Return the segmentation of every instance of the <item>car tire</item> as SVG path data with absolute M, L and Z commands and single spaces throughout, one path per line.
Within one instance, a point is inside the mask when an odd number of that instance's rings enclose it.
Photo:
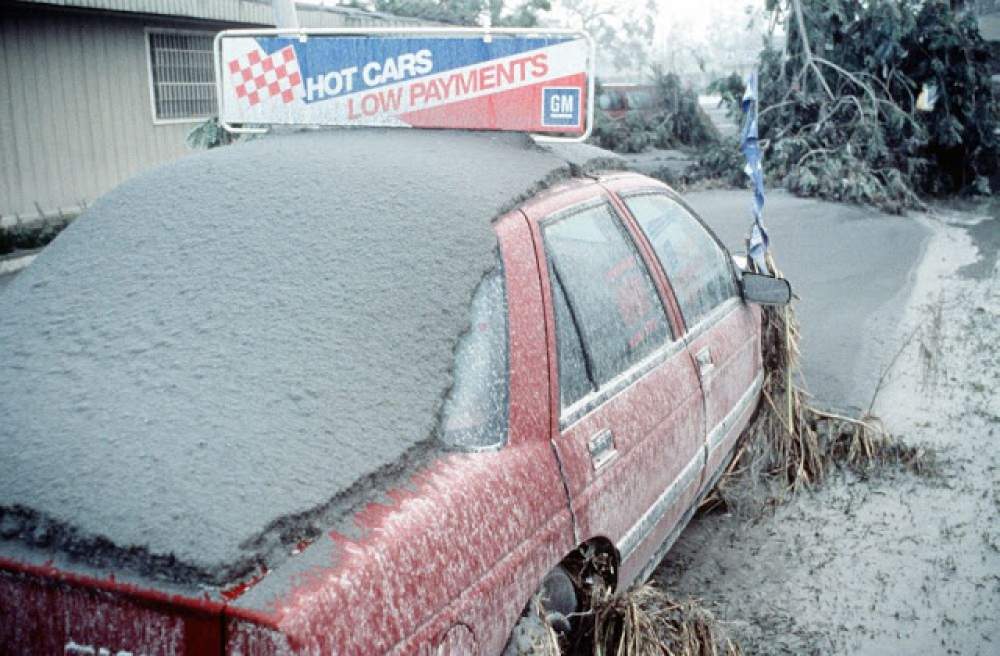
M 562 566 L 558 566 L 546 575 L 536 593 L 515 625 L 502 656 L 560 656 L 560 636 L 569 632 L 571 628 L 569 618 L 577 609 L 577 599 L 576 590 L 572 580 L 568 573 Z

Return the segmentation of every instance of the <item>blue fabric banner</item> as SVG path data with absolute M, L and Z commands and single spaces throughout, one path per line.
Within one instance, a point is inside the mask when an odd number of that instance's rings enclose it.
M 759 272 L 769 272 L 765 259 L 769 243 L 768 236 L 762 221 L 765 202 L 764 185 L 764 176 L 762 168 L 762 154 L 758 139 L 758 79 L 757 72 L 753 70 L 747 78 L 746 87 L 741 105 L 744 116 L 744 121 L 740 136 L 740 148 L 746 160 L 744 169 L 750 180 L 753 194 L 752 209 L 753 222 L 749 242 L 749 256 Z

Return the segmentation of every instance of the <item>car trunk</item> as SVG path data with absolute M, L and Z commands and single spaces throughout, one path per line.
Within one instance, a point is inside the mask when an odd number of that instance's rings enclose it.
M 129 654 L 162 655 L 218 654 L 222 652 L 222 603 L 144 588 L 110 578 L 98 579 L 67 572 L 48 565 L 36 566 L 0 558 L 0 652 L 14 654 L 81 654 L 112 656 Z

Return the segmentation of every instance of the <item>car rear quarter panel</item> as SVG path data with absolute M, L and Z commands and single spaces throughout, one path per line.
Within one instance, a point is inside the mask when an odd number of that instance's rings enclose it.
M 36 565 L 0 558 L 0 654 L 110 654 L 127 653 L 157 655 L 201 655 L 218 654 L 222 644 L 222 603 L 160 592 L 116 579 L 112 576 L 102 578 L 65 571 L 49 564 Z
M 537 266 L 525 216 L 518 211 L 502 218 L 496 227 L 503 254 L 508 289 L 511 393 L 509 445 L 480 453 L 451 453 L 415 473 L 405 486 L 388 492 L 383 503 L 370 503 L 353 516 L 353 530 L 326 535 L 311 548 L 330 549 L 328 561 L 288 581 L 283 592 L 263 602 L 257 594 L 252 604 L 238 600 L 231 612 L 227 649 L 231 654 L 282 653 L 283 649 L 312 653 L 366 654 L 377 653 L 425 653 L 443 640 L 453 627 L 467 627 L 478 650 L 491 654 L 502 650 L 511 629 L 542 577 L 575 546 L 565 490 L 549 440 L 549 397 L 545 332 Z M 268 576 L 282 577 L 280 569 Z

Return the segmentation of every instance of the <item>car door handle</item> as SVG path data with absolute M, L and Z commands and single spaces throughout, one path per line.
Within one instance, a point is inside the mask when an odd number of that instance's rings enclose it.
M 705 347 L 696 353 L 695 359 L 698 365 L 700 375 L 703 377 L 707 376 L 714 368 L 711 352 L 709 347 Z
M 604 429 L 591 437 L 588 444 L 594 470 L 598 470 L 608 464 L 617 455 L 612 432 L 608 429 Z

